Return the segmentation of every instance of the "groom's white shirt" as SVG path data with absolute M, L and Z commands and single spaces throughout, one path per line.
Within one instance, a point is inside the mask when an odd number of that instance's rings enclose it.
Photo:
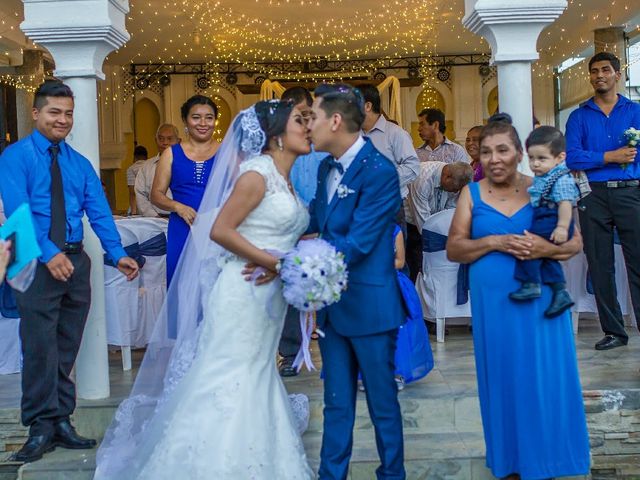
M 332 168 L 328 174 L 327 185 L 327 195 L 328 203 L 330 203 L 345 173 L 356 157 L 358 153 L 365 144 L 364 138 L 360 135 L 351 147 L 336 161 L 343 165 L 343 173 L 340 173 L 336 168 Z

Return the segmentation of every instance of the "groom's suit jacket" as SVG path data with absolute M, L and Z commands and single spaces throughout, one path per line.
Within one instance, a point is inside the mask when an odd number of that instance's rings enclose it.
M 344 254 L 348 270 L 348 286 L 340 301 L 318 312 L 317 323 L 320 328 L 328 321 L 339 334 L 345 336 L 362 336 L 388 331 L 400 326 L 406 316 L 394 266 L 394 220 L 401 204 L 398 174 L 393 163 L 385 157 L 367 140 L 345 173 L 331 202 L 327 202 L 327 178 L 331 168 L 327 158 L 320 165 L 318 171 L 318 186 L 315 199 L 310 204 L 311 220 L 308 233 L 317 233 Z

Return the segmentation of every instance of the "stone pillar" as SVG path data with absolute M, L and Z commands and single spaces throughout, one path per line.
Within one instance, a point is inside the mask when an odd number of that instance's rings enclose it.
M 53 57 L 56 67 L 54 75 L 69 85 L 75 94 L 74 126 L 67 140 L 72 146 L 89 159 L 98 174 L 100 170 L 96 79 L 105 79 L 101 68 L 106 55 L 120 47 L 130 39 L 125 27 L 125 17 L 129 10 L 127 0 L 87 0 L 80 2 L 73 0 L 24 0 L 24 21 L 21 25 L 22 31 L 31 39 L 47 49 Z M 86 399 L 107 398 L 110 393 L 106 336 L 103 255 L 103 251 L 99 242 L 85 218 L 85 248 L 92 261 L 91 281 L 92 299 L 90 312 L 76 366 L 76 375 L 79 397 Z
M 492 63 L 498 66 L 499 111 L 508 113 L 512 116 L 515 127 L 523 142 L 532 129 L 533 109 L 531 70 L 531 63 L 539 58 L 536 46 L 538 37 L 542 30 L 557 19 L 567 7 L 567 0 L 533 0 L 526 2 L 526 6 L 519 2 L 505 2 L 501 0 L 466 0 L 466 14 L 462 21 L 463 25 L 471 31 L 484 37 L 490 43 L 492 54 Z M 527 174 L 531 174 L 528 164 L 522 161 L 520 170 Z
M 595 53 L 603 52 L 609 52 L 614 54 L 620 59 L 621 65 L 621 78 L 618 84 L 618 90 L 620 94 L 625 94 L 627 79 L 627 66 L 628 62 L 624 27 L 609 27 L 594 30 L 594 41 Z

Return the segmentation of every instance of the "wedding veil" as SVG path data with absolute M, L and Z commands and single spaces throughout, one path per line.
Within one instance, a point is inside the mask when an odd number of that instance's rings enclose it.
M 181 256 L 144 357 L 129 397 L 121 403 L 97 453 L 96 479 L 108 479 L 124 478 L 127 467 L 145 438 L 145 428 L 159 408 L 168 398 L 179 381 L 188 370 L 196 354 L 199 332 L 199 326 L 203 316 L 204 302 L 218 275 L 217 259 L 224 249 L 209 239 L 210 230 L 219 210 L 228 197 L 238 176 L 239 166 L 244 160 L 260 154 L 267 140 L 253 106 L 237 114 L 219 149 L 197 216 Z M 168 328 L 168 322 L 177 322 L 177 338 L 171 338 L 173 329 Z

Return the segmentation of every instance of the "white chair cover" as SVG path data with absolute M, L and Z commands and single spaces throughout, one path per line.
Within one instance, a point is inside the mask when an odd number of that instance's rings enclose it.
M 20 319 L 6 318 L 0 314 L 0 374 L 12 374 L 20 372 L 22 365 L 21 344 L 19 336 L 19 329 Z
M 597 313 L 597 307 L 594 295 L 587 292 L 586 285 L 588 266 L 585 253 L 581 252 L 568 260 L 562 263 L 567 283 L 567 289 L 571 295 L 575 303 L 572 311 L 576 313 L 581 313 L 586 312 L 593 313 Z M 617 296 L 623 315 L 629 315 L 633 313 L 629 292 L 627 272 L 621 245 L 614 245 L 615 262 L 614 262 Z
M 416 279 L 416 287 L 422 302 L 424 317 L 429 320 L 442 319 L 446 318 L 448 324 L 470 324 L 471 311 L 469 302 L 462 305 L 457 305 L 457 285 L 459 264 L 449 261 L 446 255 L 446 250 L 435 252 L 423 252 L 422 274 Z M 448 209 L 429 216 L 423 226 L 423 230 L 429 230 L 447 237 L 455 209 Z
M 134 346 L 138 330 L 139 291 L 140 281 L 139 277 L 129 282 L 125 276 L 114 267 L 104 264 L 106 321 L 107 331 L 107 342 L 112 345 L 125 346 Z M 130 245 L 138 241 L 135 234 L 117 221 L 116 223 L 123 245 Z
M 138 314 L 138 325 L 136 334 L 131 345 L 137 347 L 142 347 L 147 345 L 151 336 L 156 321 L 159 316 L 166 294 L 166 254 L 161 256 L 145 256 L 146 262 L 140 272 L 140 288 Z M 130 218 L 117 221 L 117 224 L 125 227 L 135 234 L 138 243 L 142 243 L 160 234 L 167 235 L 168 222 L 165 218 Z

